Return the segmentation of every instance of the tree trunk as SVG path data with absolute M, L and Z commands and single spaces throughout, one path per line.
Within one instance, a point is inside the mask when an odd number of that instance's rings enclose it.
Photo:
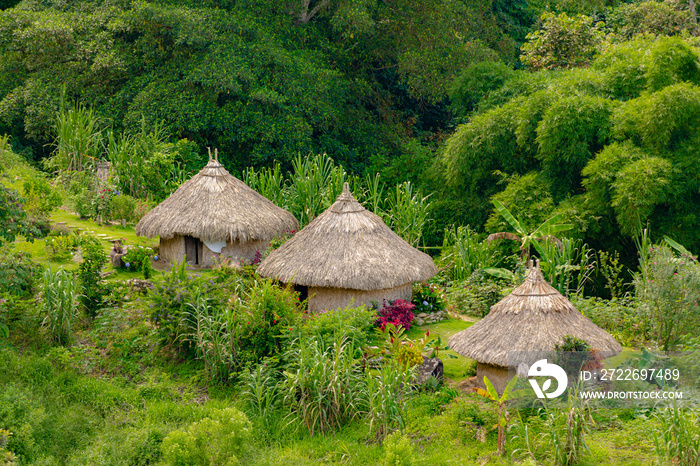
M 698 21 L 696 9 L 694 0 L 689 0 L 689 5 L 691 16 L 694 26 L 692 33 L 694 36 L 698 36 L 699 31 L 698 30 Z

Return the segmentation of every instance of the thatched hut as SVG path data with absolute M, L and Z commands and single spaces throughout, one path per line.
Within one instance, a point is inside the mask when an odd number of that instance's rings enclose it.
M 532 365 L 536 360 L 551 357 L 557 344 L 561 343 L 564 336 L 569 335 L 585 341 L 603 357 L 610 357 L 623 350 L 615 338 L 597 326 L 575 308 L 569 300 L 554 288 L 544 279 L 538 263 L 530 269 L 524 282 L 491 308 L 488 315 L 468 328 L 449 338 L 449 347 L 461 355 L 477 361 L 477 381 L 483 388 L 483 378 L 485 374 L 498 390 L 502 391 L 510 378 L 509 369 L 516 370 L 520 364 Z
M 309 296 L 309 309 L 313 311 L 334 309 L 346 306 L 352 302 L 356 305 L 399 299 L 411 300 L 412 282 L 426 280 L 438 272 L 431 257 L 413 247 L 397 235 L 375 214 L 366 210 L 351 194 L 349 187 L 346 182 L 343 190 L 334 204 L 266 258 L 259 266 L 258 273 L 263 276 L 277 279 L 284 283 L 292 283 L 305 296 Z
M 136 227 L 136 234 L 151 237 L 160 236 L 160 257 L 167 261 L 179 261 L 186 257 L 188 263 L 202 267 L 211 267 L 215 257 L 230 257 L 235 263 L 254 260 L 257 251 L 264 253 L 273 237 L 298 229 L 298 223 L 292 214 L 277 206 L 228 172 L 217 160 L 210 157 L 208 164 L 198 173 L 142 218 Z

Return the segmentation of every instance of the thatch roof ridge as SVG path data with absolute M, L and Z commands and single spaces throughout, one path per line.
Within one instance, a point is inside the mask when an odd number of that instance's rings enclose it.
M 391 230 L 378 216 L 364 208 L 354 197 L 346 182 L 335 203 L 266 258 L 257 269 L 260 275 L 278 279 L 283 282 L 307 286 L 367 290 L 388 289 L 416 281 L 426 280 L 438 272 L 431 257 L 413 247 Z
M 136 227 L 136 234 L 150 237 L 159 236 L 165 240 L 176 235 L 187 235 L 197 237 L 205 241 L 236 241 L 247 242 L 259 240 L 267 240 L 286 231 L 298 229 L 298 223 L 292 214 L 279 207 L 232 175 L 216 160 L 210 160 L 204 168 L 181 186 L 166 199 L 143 217 Z
M 556 344 L 560 343 L 565 335 L 571 335 L 584 341 L 607 357 L 620 352 L 622 348 L 615 338 L 597 326 L 575 308 L 567 298 L 545 281 L 538 264 L 531 268 L 524 282 L 491 308 L 488 315 L 468 328 L 449 338 L 450 348 L 462 355 L 482 363 L 506 367 L 517 366 L 519 362 L 532 363 L 537 353 L 541 355 L 553 351 Z

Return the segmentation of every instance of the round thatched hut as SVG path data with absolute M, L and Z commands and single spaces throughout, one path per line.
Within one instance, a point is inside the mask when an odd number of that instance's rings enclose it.
M 181 260 L 186 256 L 188 263 L 202 267 L 211 267 L 216 256 L 229 257 L 236 263 L 242 260 L 252 262 L 257 252 L 264 253 L 273 237 L 298 229 L 298 223 L 292 214 L 277 206 L 228 172 L 218 161 L 218 157 L 210 161 L 201 171 L 181 186 L 171 195 L 142 218 L 136 227 L 136 234 L 151 237 L 160 236 L 160 258 L 169 261 Z
M 449 347 L 461 355 L 477 361 L 477 381 L 483 388 L 483 378 L 485 374 L 498 390 L 502 391 L 510 378 L 508 369 L 515 369 L 521 364 L 532 365 L 536 360 L 551 357 L 556 345 L 561 343 L 564 336 L 570 335 L 582 340 L 606 358 L 619 353 L 622 349 L 616 339 L 597 326 L 575 308 L 570 301 L 544 279 L 538 263 L 530 269 L 524 282 L 492 307 L 488 315 L 470 327 L 449 338 Z
M 277 279 L 285 283 L 293 283 L 303 296 L 309 296 L 309 309 L 313 311 L 334 309 L 346 306 L 353 302 L 358 305 L 385 300 L 405 299 L 410 301 L 413 282 L 426 280 L 438 272 L 431 257 L 413 247 L 397 235 L 375 214 L 366 210 L 351 194 L 349 187 L 346 182 L 343 190 L 334 204 L 266 258 L 257 269 L 260 275 Z

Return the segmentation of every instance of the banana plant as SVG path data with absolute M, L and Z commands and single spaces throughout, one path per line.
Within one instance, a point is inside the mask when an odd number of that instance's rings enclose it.
M 558 223 L 562 220 L 562 215 L 558 214 L 553 216 L 544 222 L 532 232 L 528 232 L 519 220 L 515 218 L 512 214 L 502 203 L 497 200 L 493 200 L 493 204 L 499 213 L 517 233 L 505 232 L 501 232 L 492 234 L 487 237 L 488 244 L 497 239 L 507 239 L 516 241 L 520 241 L 521 258 L 525 261 L 529 260 L 529 253 L 531 245 L 543 256 L 542 248 L 539 242 L 543 240 L 548 239 L 559 245 L 562 243 L 554 234 L 572 229 L 574 225 Z
M 497 453 L 502 454 L 505 450 L 507 426 L 509 421 L 507 409 L 506 408 L 507 402 L 526 395 L 529 390 L 513 390 L 518 378 L 517 374 L 507 385 L 500 397 L 494 386 L 486 376 L 483 377 L 484 384 L 487 389 L 475 388 L 473 389 L 477 394 L 487 399 L 496 403 L 498 411 L 498 446 Z

